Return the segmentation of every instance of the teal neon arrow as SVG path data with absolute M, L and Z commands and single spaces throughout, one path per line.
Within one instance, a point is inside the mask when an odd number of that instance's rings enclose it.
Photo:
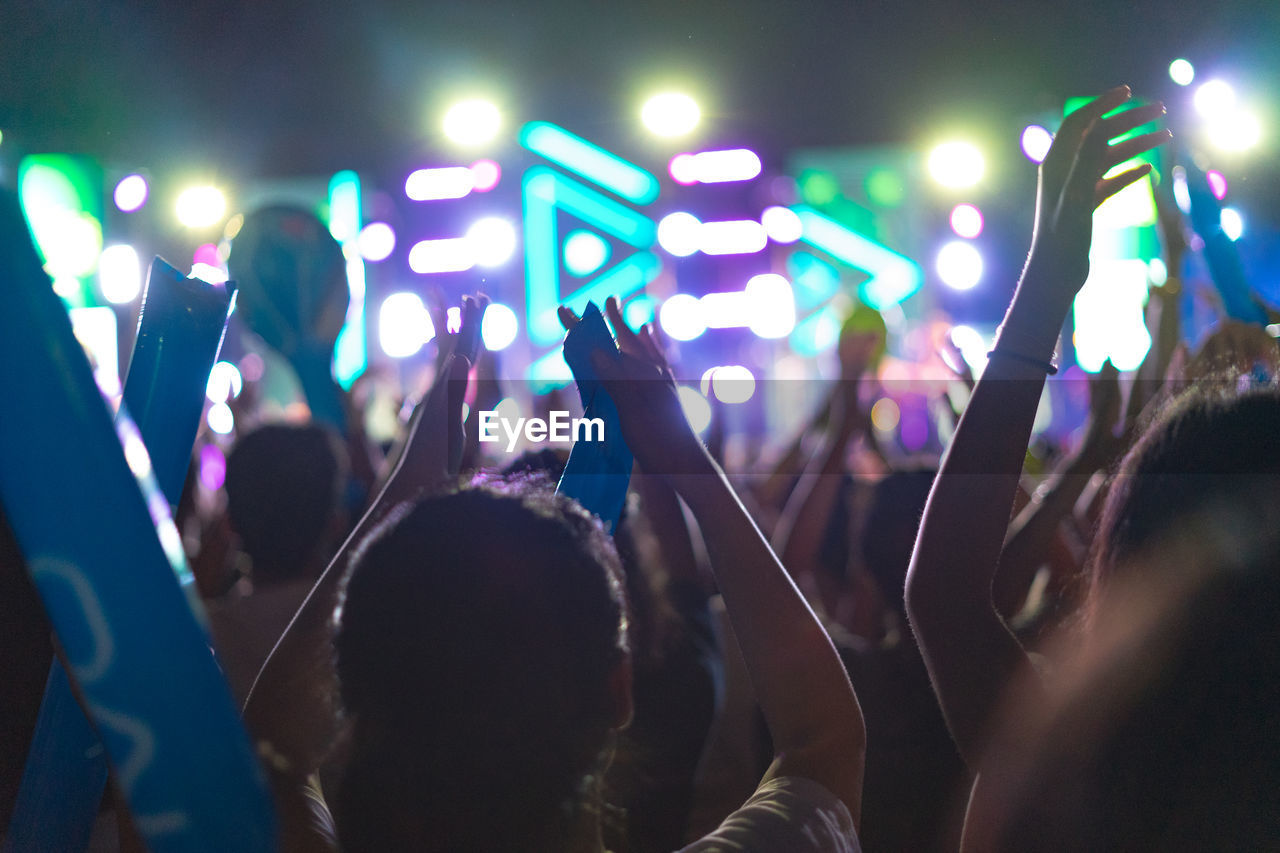
M 822 251 L 850 267 L 867 273 L 871 276 L 859 286 L 859 299 L 865 304 L 878 310 L 900 303 L 918 291 L 923 284 L 923 273 L 919 265 L 909 258 L 882 245 L 807 206 L 799 205 L 792 208 L 802 222 L 802 241 Z

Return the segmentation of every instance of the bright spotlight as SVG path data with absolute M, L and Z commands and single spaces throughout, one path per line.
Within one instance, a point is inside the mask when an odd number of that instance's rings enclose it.
M 686 257 L 698 251 L 701 243 L 701 221 L 691 214 L 683 211 L 666 215 L 659 223 L 657 229 L 658 243 L 669 253 L 678 257 Z
M 133 301 L 140 294 L 142 283 L 142 276 L 140 260 L 136 250 L 131 246 L 124 243 L 105 247 L 101 254 L 98 267 L 99 285 L 104 299 L 114 304 L 124 304 Z
M 1236 110 L 1224 115 L 1213 118 L 1208 128 L 1209 141 L 1220 150 L 1235 152 L 1247 150 L 1258 144 L 1262 135 L 1260 122 L 1254 114 L 1243 110 Z
M 641 119 L 646 128 L 655 135 L 666 138 L 685 135 L 696 127 L 700 119 L 700 110 L 696 102 L 687 94 L 670 92 L 653 96 L 642 106 Z
M 713 368 L 709 371 L 709 377 L 704 377 L 704 393 L 708 384 L 712 394 L 721 402 L 727 404 L 739 404 L 747 402 L 753 395 L 756 387 L 756 379 L 747 367 L 740 365 L 726 365 Z
M 1159 258 L 1154 258 L 1148 262 L 1148 278 L 1153 285 L 1162 286 L 1168 281 L 1168 270 L 1167 266 L 1163 260 Z
M 769 273 L 754 276 L 748 280 L 745 290 L 749 327 L 758 337 L 773 339 L 785 337 L 794 330 L 796 319 L 795 302 L 791 285 L 784 276 Z
M 481 324 L 481 336 L 486 349 L 494 352 L 503 350 L 513 343 L 518 333 L 518 320 L 514 311 L 506 305 L 494 302 L 488 305 L 483 316 Z
M 664 332 L 673 339 L 679 341 L 688 341 L 698 337 L 706 331 L 707 325 L 703 317 L 702 305 L 698 299 L 690 294 L 678 294 L 672 296 L 663 303 L 659 313 L 659 321 Z
M 1244 228 L 1244 221 L 1242 215 L 1234 208 L 1226 207 L 1221 210 L 1220 222 L 1223 232 L 1230 240 L 1235 241 L 1242 236 Z
M 224 361 L 218 361 L 212 368 L 206 387 L 206 397 L 213 403 L 226 403 L 229 399 L 238 397 L 243 387 L 243 378 L 238 368 L 230 362 Z
M 1195 72 L 1193 65 L 1187 60 L 1183 58 L 1179 58 L 1170 63 L 1168 71 L 1169 75 L 1173 82 L 1180 86 L 1188 86 L 1194 80 Z
M 592 274 L 603 266 L 608 260 L 611 250 L 609 244 L 595 233 L 585 230 L 576 230 L 566 237 L 563 248 L 563 256 L 566 269 L 574 276 L 582 277 Z
M 222 191 L 213 186 L 199 186 L 186 189 L 178 197 L 175 208 L 177 218 L 182 225 L 189 228 L 203 228 L 215 225 L 225 217 L 227 206 L 226 197 Z
M 419 241 L 410 248 L 408 255 L 408 264 L 414 272 L 421 274 L 464 271 L 472 268 L 475 264 L 475 249 L 472 240 L 466 237 Z
M 961 188 L 973 186 L 982 178 L 985 170 L 985 162 L 982 154 L 973 144 L 961 141 L 952 141 L 936 145 L 928 157 L 928 169 L 932 177 L 941 185 L 951 188 Z
M 517 241 L 516 230 L 509 221 L 495 217 L 486 217 L 475 222 L 467 231 L 466 237 L 472 244 L 475 264 L 482 267 L 497 267 L 507 262 L 515 252 Z
M 1228 192 L 1228 185 L 1226 177 L 1220 172 L 1216 170 L 1211 170 L 1206 173 L 1207 183 L 1213 196 L 1218 200 L 1223 200 L 1226 196 Z
M 677 388 L 678 398 L 682 409 L 688 422 L 694 431 L 700 434 L 708 428 L 711 418 L 711 407 L 706 398 L 697 390 L 691 387 L 682 385 Z
M 443 120 L 443 130 L 447 138 L 456 144 L 464 146 L 475 146 L 489 142 L 497 136 L 502 124 L 501 114 L 494 103 L 481 99 L 468 99 L 455 104 L 446 111 Z
M 788 208 L 780 206 L 772 206 L 762 211 L 761 222 L 769 238 L 779 243 L 793 243 L 800 239 L 803 232 L 802 223 L 798 215 Z
M 416 201 L 426 201 L 463 198 L 472 192 L 476 184 L 475 170 L 467 167 L 441 167 L 443 168 L 417 169 L 406 178 L 405 191 L 407 198 Z
M 369 261 L 374 262 L 385 260 L 392 252 L 395 246 L 395 233 L 391 226 L 384 222 L 373 222 L 362 228 L 357 237 L 357 246 L 362 257 Z
M 117 208 L 124 212 L 131 212 L 140 208 L 146 201 L 148 194 L 148 185 L 144 177 L 139 174 L 132 174 L 120 180 L 116 186 L 113 197 Z
M 983 271 L 983 261 L 980 253 L 972 244 L 962 241 L 953 241 L 944 245 L 937 255 L 936 270 L 943 283 L 956 290 L 968 290 L 975 286 L 981 278 Z
M 1053 135 L 1044 127 L 1037 125 L 1031 125 L 1025 128 L 1021 136 L 1021 147 L 1025 156 L 1033 162 L 1038 163 L 1043 162 L 1049 151 L 1053 141 Z
M 228 405 L 224 402 L 211 406 L 207 413 L 206 418 L 209 428 L 214 432 L 220 435 L 230 434 L 234 428 L 234 414 Z
M 1194 108 L 1204 117 L 1210 119 L 1226 118 L 1234 110 L 1236 103 L 1236 95 L 1233 89 L 1229 84 L 1222 80 L 1215 79 L 1202 84 L 1197 90 L 1193 98 Z
M 501 177 L 501 167 L 492 160 L 483 159 L 473 163 L 470 168 L 472 174 L 475 191 L 486 192 L 496 187 Z
M 972 204 L 964 203 L 956 206 L 952 211 L 950 217 L 950 223 L 953 230 L 958 236 L 971 239 L 980 236 L 984 226 L 984 220 L 980 209 Z
M 418 295 L 410 292 L 391 293 L 383 302 L 379 312 L 379 341 L 384 352 L 392 358 L 404 358 L 413 355 L 435 336 L 435 329 L 429 313 Z

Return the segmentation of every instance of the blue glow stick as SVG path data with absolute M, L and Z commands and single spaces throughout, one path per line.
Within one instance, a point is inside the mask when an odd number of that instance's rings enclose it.
M 123 409 L 114 426 L 65 312 L 42 270 L 15 198 L 0 194 L 0 281 L 5 281 L 10 302 L 0 316 L 0 359 L 19 367 L 10 379 L 10 404 L 0 422 L 0 499 L 141 835 L 153 853 L 212 851 L 267 851 L 275 848 L 274 819 L 264 781 L 226 685 L 183 589 L 191 580 L 165 500 L 157 488 L 141 437 Z
M 618 358 L 618 350 L 599 309 L 594 303 L 588 303 L 578 324 L 567 334 L 564 344 L 564 357 L 575 377 L 587 419 L 599 418 L 604 424 L 603 441 L 576 440 L 556 491 L 573 498 L 600 518 L 609 531 L 614 531 L 623 509 L 634 459 L 623 438 L 616 405 L 600 381 L 591 361 L 591 353 L 598 350 L 613 358 Z

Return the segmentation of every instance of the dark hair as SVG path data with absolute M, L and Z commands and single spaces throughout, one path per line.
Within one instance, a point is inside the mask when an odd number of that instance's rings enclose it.
M 574 502 L 543 490 L 475 488 L 403 506 L 371 536 L 353 562 L 338 611 L 335 648 L 343 705 L 351 721 L 350 757 L 336 800 L 335 817 L 344 851 L 532 849 L 559 835 L 585 801 L 584 793 L 601 767 L 615 713 L 608 681 L 626 651 L 625 610 L 616 551 L 597 521 Z
M 867 571 L 873 576 L 887 604 L 905 617 L 904 586 L 921 519 L 937 469 L 925 469 L 895 471 L 876 485 L 863 524 L 862 551 Z
M 267 583 L 292 579 L 306 571 L 325 540 L 326 528 L 340 508 L 340 498 L 347 479 L 347 454 L 333 432 L 319 426 L 275 424 L 259 428 L 239 439 L 228 458 L 225 485 L 229 519 L 253 565 L 254 579 Z

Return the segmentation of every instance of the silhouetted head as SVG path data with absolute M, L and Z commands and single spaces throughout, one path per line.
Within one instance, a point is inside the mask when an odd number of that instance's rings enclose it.
M 317 558 L 325 556 L 324 549 L 331 545 L 340 511 L 340 498 L 347 479 L 347 455 L 334 434 L 318 426 L 276 424 L 261 427 L 239 439 L 228 458 L 225 484 L 229 519 L 252 563 L 254 579 L 261 584 L 294 579 L 317 569 Z
M 472 489 L 403 506 L 371 536 L 353 562 L 337 617 L 336 658 L 343 704 L 351 722 L 350 757 L 336 802 L 335 816 L 344 850 L 534 850 L 560 843 L 581 809 L 590 806 L 594 785 L 607 763 L 613 732 L 629 721 L 631 705 L 624 604 L 617 553 L 598 521 L 573 502 L 542 489 L 506 492 Z

